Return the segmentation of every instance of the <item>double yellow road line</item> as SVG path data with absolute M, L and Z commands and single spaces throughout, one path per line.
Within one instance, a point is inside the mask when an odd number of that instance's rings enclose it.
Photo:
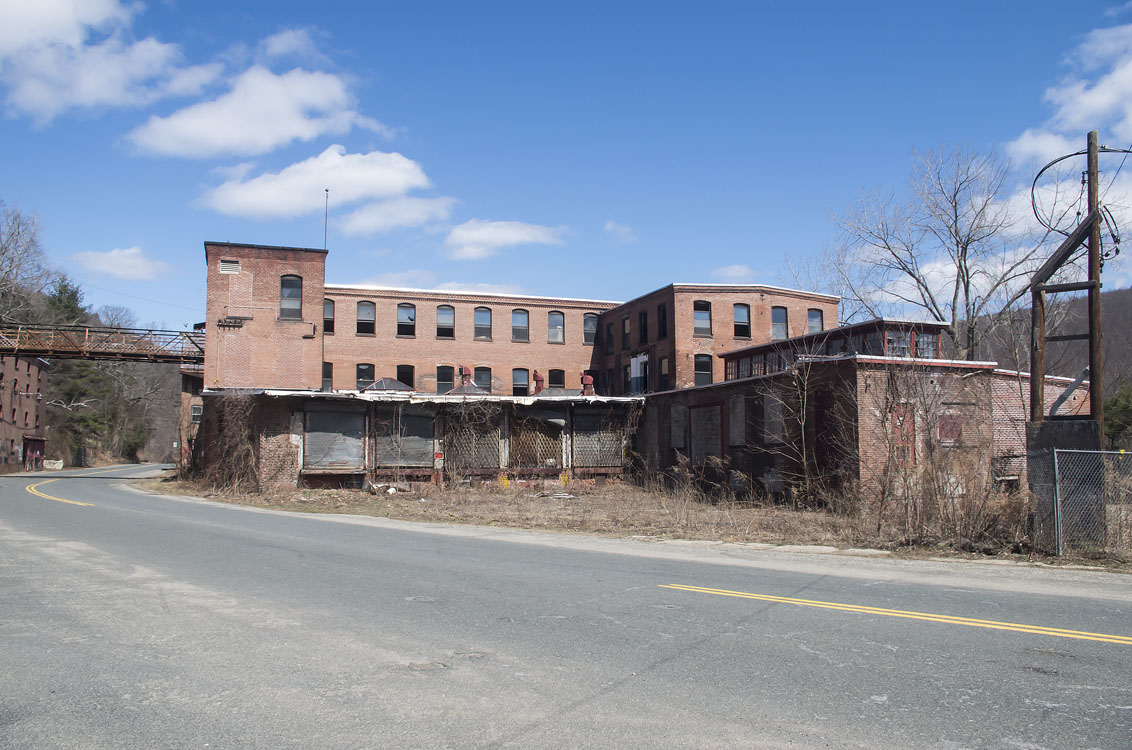
M 116 467 L 112 469 L 107 469 L 84 473 L 68 477 L 58 477 L 40 482 L 30 485 L 25 488 L 29 493 L 42 498 L 77 506 L 88 507 L 92 507 L 91 503 L 84 502 L 62 498 L 40 491 L 38 488 L 42 486 L 62 479 L 79 478 L 112 472 L 132 467 Z
M 818 608 L 872 615 L 877 615 L 950 624 L 1076 639 L 1090 640 L 1123 645 L 1132 645 L 1132 636 L 1125 636 L 1055 628 L 1015 623 L 875 607 L 760 594 L 677 584 L 660 584 L 659 587 L 695 593 L 699 593 Z

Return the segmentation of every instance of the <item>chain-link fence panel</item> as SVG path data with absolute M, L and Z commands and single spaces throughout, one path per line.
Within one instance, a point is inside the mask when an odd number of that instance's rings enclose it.
M 1055 505 L 1054 509 L 1057 551 L 1061 554 L 1110 555 L 1132 558 L 1132 454 L 1111 451 L 1054 450 Z

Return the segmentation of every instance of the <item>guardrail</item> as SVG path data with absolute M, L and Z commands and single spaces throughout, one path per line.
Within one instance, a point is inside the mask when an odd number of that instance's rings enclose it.
M 198 332 L 82 326 L 4 325 L 0 327 L 0 354 L 43 357 L 184 363 L 204 363 L 204 333 Z

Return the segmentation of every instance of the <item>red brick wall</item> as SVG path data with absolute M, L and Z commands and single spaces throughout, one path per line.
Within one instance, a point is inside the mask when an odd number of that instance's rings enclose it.
M 583 317 L 586 312 L 601 313 L 614 303 L 517 296 L 488 295 L 414 290 L 361 289 L 327 285 L 326 297 L 335 301 L 335 333 L 324 336 L 325 360 L 333 364 L 333 385 L 336 390 L 350 390 L 356 387 L 356 364 L 374 363 L 376 378 L 395 378 L 398 364 L 414 366 L 417 391 L 436 392 L 436 366 L 445 365 L 455 368 L 455 385 L 459 385 L 459 367 L 490 367 L 492 372 L 492 392 L 507 395 L 512 394 L 512 368 L 528 369 L 529 388 L 533 391 L 535 370 L 546 378 L 550 369 L 564 369 L 565 387 L 580 390 L 580 373 L 590 367 L 592 346 L 583 344 Z M 372 301 L 376 307 L 374 335 L 356 334 L 356 308 L 359 301 Z M 397 304 L 415 304 L 416 320 L 414 337 L 397 336 Z M 438 339 L 436 326 L 437 306 L 448 305 L 455 309 L 455 337 Z M 486 307 L 492 310 L 492 339 L 488 341 L 474 339 L 474 308 Z M 548 312 L 561 311 L 565 317 L 564 344 L 548 343 Z M 528 342 L 512 341 L 512 311 L 518 308 L 528 311 Z
M 1025 483 L 1027 473 L 1026 424 L 1029 418 L 1030 398 L 1030 385 L 1028 373 L 1001 371 L 994 372 L 992 389 L 994 402 L 993 425 L 995 444 L 995 474 L 1002 477 L 1015 476 Z M 1059 414 L 1086 416 L 1090 413 L 1091 406 L 1088 385 L 1082 385 L 1059 410 Z M 1046 414 L 1071 382 L 1065 379 L 1047 377 L 1044 392 L 1045 410 Z
M 284 486 L 293 487 L 297 485 L 301 466 L 301 426 L 302 405 L 297 400 L 277 398 L 260 398 L 257 405 L 258 446 L 259 480 L 262 486 Z
M 4 473 L 23 470 L 23 441 L 25 435 L 45 437 L 46 413 L 45 400 L 42 395 L 46 385 L 47 369 L 39 359 L 8 355 L 0 357 L 0 473 Z
M 321 337 L 325 251 L 294 248 L 278 248 L 206 242 L 207 278 L 205 387 L 263 387 L 317 389 L 321 383 L 322 342 Z M 287 274 L 299 275 L 302 280 L 302 320 L 280 319 L 280 277 Z M 220 260 L 234 260 L 240 263 L 238 274 L 221 274 L 218 268 Z M 219 322 L 230 315 L 250 318 L 237 327 L 226 327 Z
M 723 363 L 715 356 L 723 352 L 771 341 L 771 308 L 777 306 L 786 307 L 788 315 L 788 337 L 807 333 L 808 309 L 822 310 L 826 329 L 838 325 L 838 299 L 830 296 L 757 285 L 710 285 L 676 284 L 660 289 L 614 308 L 605 314 L 601 321 L 603 335 L 607 323 L 613 323 L 614 353 L 608 354 L 603 340 L 594 369 L 606 372 L 614 370 L 615 393 L 620 394 L 622 367 L 628 365 L 631 357 L 645 352 L 649 353 L 649 390 L 659 390 L 660 357 L 669 357 L 669 388 L 685 388 L 695 384 L 694 361 L 697 354 L 712 355 L 714 383 L 723 381 Z M 693 303 L 698 300 L 711 302 L 711 336 L 695 336 Z M 749 304 L 751 337 L 735 337 L 734 304 Z M 667 339 L 657 339 L 657 306 L 666 304 L 669 321 Z M 649 341 L 641 344 L 639 334 L 639 314 L 642 310 L 648 314 Z M 624 317 L 629 318 L 631 346 L 626 349 L 622 347 L 621 327 Z
M 972 466 L 980 466 L 981 475 L 989 476 L 993 447 L 991 377 L 990 370 L 951 367 L 882 365 L 860 367 L 858 371 L 857 392 L 858 446 L 861 485 L 866 494 L 874 496 L 881 491 L 888 471 L 913 472 L 922 467 L 934 451 L 944 450 L 957 458 L 962 453 Z M 904 404 L 915 423 L 908 422 L 906 437 L 915 452 L 903 464 L 893 466 L 895 444 L 900 441 L 899 428 L 894 422 L 894 409 Z M 941 415 L 952 415 L 962 427 L 957 441 L 941 441 Z

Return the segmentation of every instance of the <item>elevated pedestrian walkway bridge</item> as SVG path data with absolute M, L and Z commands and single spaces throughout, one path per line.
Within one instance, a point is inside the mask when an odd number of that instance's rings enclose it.
M 104 360 L 162 362 L 185 364 L 204 364 L 204 332 L 199 332 L 84 326 L 54 326 L 11 324 L 0 324 L 0 354 L 49 358 L 70 358 Z

